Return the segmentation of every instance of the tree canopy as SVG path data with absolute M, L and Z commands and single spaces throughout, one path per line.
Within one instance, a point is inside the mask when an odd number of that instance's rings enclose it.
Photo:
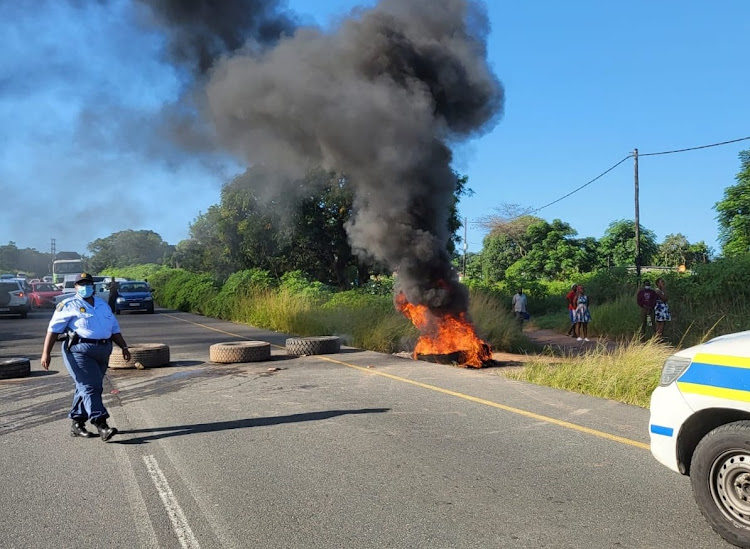
M 722 255 L 727 256 L 735 256 L 748 253 L 750 249 L 750 150 L 740 152 L 741 169 L 736 178 L 737 183 L 725 189 L 723 199 L 716 203 L 714 208 L 717 212 L 717 219 L 719 226 L 719 241 L 722 247 Z
M 126 230 L 114 233 L 105 238 L 99 238 L 88 244 L 87 248 L 92 254 L 88 261 L 89 267 L 95 273 L 110 267 L 116 268 L 148 263 L 162 264 L 168 262 L 175 248 L 162 239 L 160 235 L 150 230 Z
M 610 223 L 599 243 L 600 262 L 605 266 L 618 267 L 627 267 L 634 266 L 636 257 L 635 244 L 635 222 L 631 220 L 619 220 Z M 656 240 L 656 236 L 654 232 L 639 225 L 640 239 L 641 265 L 652 265 L 658 253 L 658 246 Z

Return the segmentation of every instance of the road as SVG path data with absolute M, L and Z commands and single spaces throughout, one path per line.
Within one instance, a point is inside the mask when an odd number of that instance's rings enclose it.
M 0 317 L 0 357 L 27 356 L 32 359 L 32 376 L 0 382 L 0 547 L 6 548 L 376 548 L 714 548 L 729 547 L 709 529 L 691 498 L 689 480 L 657 464 L 648 450 L 646 409 L 504 379 L 501 368 L 468 370 L 346 348 L 336 355 L 289 358 L 283 348 L 285 335 L 179 312 L 160 310 L 154 315 L 120 315 L 122 331 L 129 343 L 168 343 L 172 361 L 170 367 L 141 370 L 110 370 L 105 383 L 106 403 L 119 433 L 111 443 L 70 437 L 67 417 L 73 388 L 56 346 L 49 374 L 39 367 L 39 355 L 50 312 L 34 311 L 27 320 Z M 270 362 L 218 366 L 208 362 L 209 344 L 240 339 L 261 339 L 274 345 Z

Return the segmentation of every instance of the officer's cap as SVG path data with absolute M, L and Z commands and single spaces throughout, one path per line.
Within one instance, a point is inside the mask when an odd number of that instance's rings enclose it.
M 94 281 L 92 275 L 84 272 L 84 273 L 79 274 L 77 278 L 76 279 L 76 284 L 80 284 L 82 282 L 89 282 L 93 284 Z

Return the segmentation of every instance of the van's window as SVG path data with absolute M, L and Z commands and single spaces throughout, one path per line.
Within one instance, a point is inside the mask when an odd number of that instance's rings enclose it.
M 64 288 L 74 288 L 75 286 L 75 281 L 73 281 L 69 280 L 64 283 Z

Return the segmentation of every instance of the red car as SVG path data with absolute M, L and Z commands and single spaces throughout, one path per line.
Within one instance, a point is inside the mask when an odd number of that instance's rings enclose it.
M 55 304 L 54 297 L 63 293 L 55 284 L 42 282 L 30 283 L 31 291 L 29 295 L 30 299 L 30 306 L 33 308 L 54 308 Z

